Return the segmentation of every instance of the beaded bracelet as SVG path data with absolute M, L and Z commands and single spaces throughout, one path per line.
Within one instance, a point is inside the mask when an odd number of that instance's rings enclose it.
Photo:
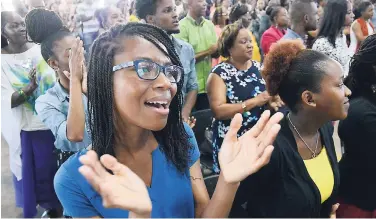
M 26 99 L 27 101 L 28 97 L 23 90 L 19 90 L 18 93 L 18 94 L 24 98 L 25 101 Z

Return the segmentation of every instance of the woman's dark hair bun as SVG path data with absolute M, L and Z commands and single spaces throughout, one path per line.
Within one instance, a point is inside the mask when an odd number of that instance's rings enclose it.
M 265 10 L 266 15 L 270 16 L 275 6 L 270 6 L 268 8 L 267 6 L 266 12 Z
M 41 44 L 43 42 L 49 37 L 54 34 L 61 30 L 66 29 L 59 15 L 53 11 L 41 8 L 37 8 L 32 10 L 27 14 L 25 19 L 26 27 L 28 35 L 33 42 Z

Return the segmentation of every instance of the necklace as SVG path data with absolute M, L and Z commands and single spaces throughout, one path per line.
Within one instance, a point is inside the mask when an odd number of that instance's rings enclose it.
M 288 114 L 287 117 L 289 121 L 293 128 L 305 145 L 310 151 L 312 154 L 311 158 L 315 158 L 317 155 L 318 143 L 319 137 L 319 133 L 317 130 L 317 134 L 316 145 L 315 150 L 312 150 L 308 145 L 304 139 L 302 137 L 296 127 L 292 122 L 290 118 L 290 114 Z

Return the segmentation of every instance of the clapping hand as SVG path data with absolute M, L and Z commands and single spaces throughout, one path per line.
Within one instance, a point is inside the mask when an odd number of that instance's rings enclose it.
M 240 182 L 250 175 L 256 172 L 264 166 L 269 163 L 274 147 L 272 145 L 280 129 L 280 125 L 278 124 L 283 117 L 283 113 L 276 113 L 270 119 L 270 111 L 265 111 L 261 116 L 257 124 L 242 136 L 238 139 L 237 134 L 242 124 L 242 116 L 239 114 L 235 115 L 231 123 L 230 128 L 225 137 L 219 153 L 219 162 L 224 179 L 228 183 L 238 183 Z
M 36 89 L 38 86 L 36 74 L 37 73 L 36 68 L 32 68 L 29 73 L 29 82 L 27 86 L 23 88 L 23 90 L 27 96 L 33 95 L 32 94 Z
M 70 80 L 78 80 L 81 82 L 83 79 L 85 67 L 84 69 L 84 53 L 83 42 L 78 38 L 76 38 L 72 46 L 73 47 L 69 49 L 69 72 L 65 71 L 64 72 L 66 76 L 69 76 Z
M 145 184 L 138 176 L 127 167 L 119 162 L 112 155 L 103 155 L 98 161 L 98 156 L 94 151 L 90 150 L 84 155 L 80 156 L 80 162 L 84 165 L 79 168 L 79 171 L 99 194 L 100 194 L 103 200 L 103 205 L 108 208 L 118 208 L 130 211 L 130 213 L 136 214 L 145 217 L 150 217 L 150 214 L 152 207 L 151 201 Z M 105 169 L 111 170 L 114 173 L 112 174 Z

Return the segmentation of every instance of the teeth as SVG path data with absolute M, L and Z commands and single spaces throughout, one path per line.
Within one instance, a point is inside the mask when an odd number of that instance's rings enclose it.
M 154 102 L 146 102 L 152 104 L 158 104 L 165 105 L 168 103 L 166 102 L 161 101 L 158 101 Z

